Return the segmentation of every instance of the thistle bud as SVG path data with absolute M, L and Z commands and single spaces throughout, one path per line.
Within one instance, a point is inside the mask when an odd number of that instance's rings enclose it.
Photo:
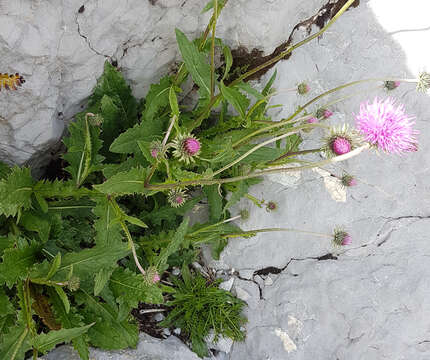
M 421 92 L 426 92 L 430 87 L 430 73 L 424 72 L 423 72 L 419 74 L 418 81 L 416 89 Z
M 356 180 L 353 176 L 348 174 L 344 174 L 340 179 L 343 186 L 348 187 L 354 186 L 357 185 L 357 181 Z
M 183 190 L 177 189 L 171 189 L 173 190 L 169 191 L 167 199 L 170 205 L 175 208 L 180 207 L 184 205 L 188 197 L 188 196 Z
M 394 90 L 395 89 L 400 86 L 400 82 L 398 81 L 385 81 L 384 84 L 384 88 L 388 91 Z
M 310 89 L 309 85 L 304 82 L 301 83 L 297 86 L 297 90 L 300 95 L 304 95 L 308 93 L 310 90 Z
M 266 211 L 271 212 L 271 211 L 275 211 L 277 208 L 277 204 L 275 202 L 271 201 L 269 201 L 266 206 Z
M 74 291 L 78 290 L 80 286 L 80 279 L 78 277 L 74 276 L 72 276 L 72 277 L 69 281 L 68 279 L 67 285 L 68 289 L 73 292 Z
M 319 108 L 316 113 L 316 117 L 319 118 L 327 119 L 333 115 L 333 112 L 325 108 Z
M 195 156 L 197 156 L 201 148 L 201 144 L 199 140 L 189 133 L 180 135 L 174 140 L 173 145 L 175 149 L 173 153 L 175 157 L 179 158 L 180 161 L 183 161 L 188 164 L 195 161 Z
M 351 151 L 351 144 L 349 140 L 345 138 L 341 137 L 336 137 L 333 141 L 331 146 L 333 151 L 336 155 L 342 155 L 347 153 Z
M 162 143 L 160 141 L 156 140 L 156 141 L 151 142 L 149 150 L 150 150 L 150 155 L 155 159 L 159 159 L 163 157 L 164 155 Z
M 351 245 L 352 243 L 352 237 L 344 230 L 340 228 L 336 228 L 334 231 L 333 236 L 333 243 L 337 246 L 344 246 Z

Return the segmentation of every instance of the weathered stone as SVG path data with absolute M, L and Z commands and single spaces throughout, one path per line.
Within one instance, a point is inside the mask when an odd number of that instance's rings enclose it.
M 199 360 L 200 358 L 183 344 L 178 338 L 171 336 L 164 340 L 157 339 L 145 334 L 141 334 L 139 343 L 137 349 L 130 349 L 118 351 L 103 351 L 96 349 L 91 349 L 90 356 L 91 360 L 177 360 Z M 69 346 L 62 346 L 51 352 L 42 359 L 47 360 L 79 360 L 79 357 L 73 349 Z

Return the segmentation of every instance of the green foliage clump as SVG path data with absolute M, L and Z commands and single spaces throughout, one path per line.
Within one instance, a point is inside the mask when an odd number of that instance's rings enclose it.
M 241 329 L 246 320 L 241 313 L 245 303 L 218 287 L 219 282 L 189 273 L 188 266 L 199 259 L 202 244 L 209 244 L 215 259 L 219 257 L 229 238 L 254 236 L 258 230 L 243 231 L 232 222 L 241 216 L 229 213 L 240 199 L 248 195 L 249 187 L 261 181 L 261 174 L 273 171 L 272 167 L 295 162 L 301 140 L 300 131 L 318 127 L 297 117 L 312 100 L 288 118 L 276 123 L 267 115 L 276 71 L 260 93 L 244 81 L 254 70 L 236 76 L 230 72 L 233 61 L 230 49 L 215 35 L 216 21 L 227 0 L 212 0 L 204 9 L 214 11 L 207 29 L 201 38 L 191 41 L 177 28 L 176 35 L 183 61 L 176 74 L 163 77 L 158 84 L 152 84 L 145 100 L 137 101 L 118 70 L 108 61 L 84 112 L 77 114 L 64 141 L 67 150 L 63 157 L 65 178 L 50 180 L 32 178 L 30 168 L 0 164 L 0 359 L 21 360 L 32 353 L 34 359 L 62 342 L 71 342 L 82 360 L 89 360 L 89 345 L 111 350 L 137 346 L 138 326 L 130 311 L 140 303 L 167 304 L 171 310 L 164 322 L 164 326 L 180 326 L 189 337 L 193 350 L 201 356 L 208 354 L 204 339 L 213 330 L 216 341 L 221 335 L 242 341 L 245 335 Z M 182 107 L 180 99 L 181 85 L 190 76 L 198 88 L 199 99 L 190 108 Z M 190 224 L 188 216 L 201 206 L 200 202 L 207 202 L 210 218 L 203 223 Z M 181 267 L 183 280 L 161 283 L 173 267 Z M 215 48 L 223 53 L 225 63 L 217 69 L 214 60 Z M 230 84 L 224 83 L 228 78 L 236 78 Z
M 182 280 L 175 278 L 171 279 L 175 286 L 171 294 L 173 299 L 166 304 L 172 308 L 172 310 L 160 325 L 168 327 L 178 327 L 189 336 L 191 343 L 192 350 L 201 357 L 208 356 L 208 349 L 206 343 L 206 339 L 213 334 L 213 341 L 217 342 L 220 337 L 228 337 L 236 341 L 244 340 L 245 334 L 241 327 L 246 323 L 246 319 L 242 314 L 245 303 L 241 300 L 235 297 L 229 292 L 219 288 L 218 289 L 219 281 L 212 282 L 205 278 L 199 274 L 192 275 L 187 267 L 182 268 Z

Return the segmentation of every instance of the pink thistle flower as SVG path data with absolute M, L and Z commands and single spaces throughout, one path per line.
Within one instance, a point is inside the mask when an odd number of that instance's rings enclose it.
M 297 86 L 297 90 L 300 95 L 304 95 L 308 93 L 310 90 L 310 89 L 309 85 L 304 82 L 301 83 Z
M 191 156 L 192 156 L 199 152 L 201 146 L 199 141 L 195 138 L 191 137 L 184 140 L 183 145 L 184 151 L 185 151 Z
M 348 187 L 355 186 L 357 185 L 357 181 L 356 180 L 353 176 L 348 174 L 344 174 L 340 179 L 343 186 Z
M 350 235 L 348 233 L 343 239 L 341 245 L 344 246 L 351 245 L 352 243 L 352 239 Z
M 412 128 L 413 124 L 412 118 L 407 116 L 404 112 L 404 106 L 400 105 L 395 108 L 393 98 L 388 98 L 384 101 L 375 98 L 374 102 L 371 104 L 368 102 L 360 104 L 360 112 L 356 117 L 357 128 L 367 142 L 376 146 L 380 149 L 388 153 L 395 153 L 399 154 L 404 152 L 417 151 L 417 143 L 416 136 L 419 132 Z
M 317 123 L 320 121 L 315 117 L 313 117 L 309 119 L 308 118 L 307 123 Z
M 333 241 L 334 245 L 339 246 L 344 246 L 351 245 L 352 243 L 352 237 L 349 235 L 350 234 L 341 228 L 335 228 L 334 230 L 333 237 Z
M 172 154 L 181 161 L 183 161 L 187 164 L 196 160 L 194 159 L 199 153 L 201 149 L 201 144 L 199 140 L 190 134 L 179 134 L 175 140 L 173 141 L 173 145 L 175 149 Z
M 325 108 L 319 108 L 316 112 L 316 116 L 319 118 L 327 119 L 333 115 L 333 112 Z
M 389 91 L 393 90 L 400 86 L 400 81 L 389 81 L 389 80 L 384 82 L 384 88 Z
M 153 276 L 152 281 L 154 284 L 159 282 L 161 279 L 159 274 L 157 273 L 156 272 Z
M 332 116 L 333 114 L 333 112 L 327 109 L 325 109 L 324 112 L 323 117 L 327 119 L 328 118 Z
M 155 149 L 151 149 L 151 155 L 153 158 L 157 158 L 158 154 L 158 150 L 154 148 Z
M 176 208 L 181 206 L 185 203 L 188 198 L 188 196 L 183 190 L 177 189 L 172 189 L 168 194 L 167 199 L 169 203 L 171 206 Z
M 333 151 L 336 155 L 342 155 L 347 153 L 351 151 L 351 144 L 349 140 L 343 137 L 336 137 L 333 141 L 331 146 Z

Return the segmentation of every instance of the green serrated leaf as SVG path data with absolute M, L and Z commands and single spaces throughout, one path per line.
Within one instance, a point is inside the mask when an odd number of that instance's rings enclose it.
M 17 281 L 25 279 L 31 266 L 36 262 L 38 252 L 40 251 L 40 245 L 35 242 L 31 242 L 30 244 L 26 244 L 20 247 L 7 249 L 4 252 L 3 261 L 0 265 L 0 284 L 5 284 L 11 289 Z
M 31 346 L 28 341 L 29 339 L 29 330 L 23 322 L 19 322 L 6 334 L 2 335 L 2 341 L 0 345 L 0 359 L 15 360 L 23 360 L 27 351 L 31 349 Z
M 210 94 L 211 75 L 211 71 L 210 66 L 206 61 L 205 56 L 201 53 L 199 51 L 195 44 L 189 41 L 183 32 L 176 28 L 176 37 L 179 48 L 180 51 L 185 64 L 188 71 L 191 75 L 194 81 L 200 88 L 205 94 Z
M 56 273 L 59 268 L 61 264 L 61 253 L 58 253 L 52 261 L 51 267 L 46 277 L 46 280 L 48 280 Z
M 270 92 L 272 88 L 272 86 L 276 78 L 277 74 L 277 70 L 276 69 L 266 85 L 265 86 L 262 92 L 262 95 L 265 96 L 269 95 Z
M 52 330 L 48 333 L 42 333 L 36 336 L 29 341 L 37 350 L 43 354 L 50 350 L 54 348 L 57 344 L 65 342 L 69 342 L 73 339 L 87 332 L 94 324 L 90 324 L 85 326 L 75 328 L 56 330 L 58 331 L 52 331 Z
M 77 313 L 77 309 L 73 308 L 72 307 L 68 313 L 64 307 L 64 303 L 60 298 L 55 290 L 51 288 L 47 290 L 50 297 L 50 300 L 58 321 L 61 323 L 63 328 L 69 329 L 77 327 L 80 327 L 85 324 L 82 321 L 83 317 Z M 89 360 L 89 352 L 87 343 L 85 339 L 85 335 L 81 335 L 71 340 L 74 347 L 78 352 L 82 360 Z
M 171 86 L 171 80 L 169 76 L 166 76 L 161 79 L 159 84 L 152 84 L 148 93 L 145 99 L 145 105 L 144 110 L 142 116 L 142 124 L 146 124 L 146 136 L 161 135 L 158 130 L 160 129 L 160 124 L 155 117 L 169 105 L 169 94 Z
M 98 185 L 94 185 L 94 188 L 104 194 L 127 195 L 139 193 L 142 194 L 147 194 L 150 192 L 145 187 L 145 180 L 149 173 L 149 168 L 144 168 L 138 167 L 126 172 L 122 172 L 117 174 L 113 176 L 102 184 Z
M 10 173 L 12 170 L 7 164 L 1 161 L 0 162 L 0 180 L 3 179 L 7 178 L 7 177 Z
M 229 73 L 233 63 L 233 59 L 231 51 L 229 47 L 227 46 L 223 46 L 223 50 L 225 65 L 225 70 L 222 79 L 222 81 L 226 78 Z
M 71 175 L 73 180 L 78 188 L 92 172 L 100 170 L 103 157 L 98 153 L 102 146 L 102 142 L 100 138 L 100 129 L 96 126 L 90 125 L 84 113 L 81 113 L 76 116 L 77 121 L 69 124 L 69 136 L 63 139 L 63 141 L 67 148 L 67 153 L 63 155 L 63 159 L 67 161 L 70 165 L 64 169 Z
M 162 294 L 161 289 L 159 289 L 157 285 L 149 285 L 148 283 L 141 274 L 137 274 L 127 269 L 121 268 L 117 268 L 113 273 L 109 281 L 109 286 L 117 300 L 117 303 L 125 305 L 127 314 L 132 308 L 136 308 L 139 302 L 158 304 L 163 303 L 164 300 Z
M 29 209 L 31 205 L 31 196 L 33 192 L 34 181 L 31 176 L 29 168 L 25 168 L 13 167 L 10 173 L 6 179 L 0 180 L 0 215 L 11 216 L 15 216 L 23 209 Z
M 211 222 L 215 222 L 219 220 L 220 219 L 222 215 L 223 203 L 223 197 L 221 196 L 219 192 L 220 190 L 218 185 L 211 185 L 209 186 L 204 186 L 203 190 L 207 197 L 209 206 L 210 220 Z
M 85 306 L 81 312 L 87 321 L 96 322 L 96 323 L 93 327 L 89 329 L 88 334 L 91 344 L 102 349 L 111 350 L 121 349 L 129 347 L 136 347 L 138 340 L 138 330 L 137 326 L 133 324 L 129 324 L 126 320 L 122 321 L 118 321 L 118 313 L 117 309 L 106 303 L 102 303 L 96 298 L 84 291 L 79 291 L 75 296 L 80 304 Z
M 247 109 L 249 105 L 249 100 L 245 95 L 241 94 L 239 90 L 235 87 L 226 87 L 222 82 L 219 84 L 220 90 L 223 96 L 234 108 L 239 114 L 242 119 L 245 119 Z
M 178 118 L 180 113 L 175 88 L 172 86 L 171 86 L 169 92 L 169 101 L 172 112 L 172 116 L 177 116 Z
M 96 234 L 95 241 L 97 245 L 109 247 L 111 244 L 120 243 L 122 238 L 121 230 L 121 226 L 117 223 L 113 222 L 116 217 L 115 209 L 112 206 L 109 200 L 105 196 L 98 199 L 96 207 L 93 210 L 94 215 L 96 215 L 97 219 L 94 223 L 94 229 L 96 230 Z
M 156 268 L 160 270 L 164 270 L 166 264 L 169 256 L 178 251 L 183 241 L 188 230 L 189 219 L 190 218 L 186 217 L 176 231 L 174 236 L 166 247 L 162 249 L 157 259 L 155 264 Z
M 94 293 L 95 296 L 98 296 L 102 291 L 108 282 L 112 274 L 113 270 L 114 269 L 102 269 L 96 274 L 95 278 Z
M 68 314 L 70 310 L 70 303 L 66 294 L 63 289 L 59 286 L 54 286 L 54 288 L 57 294 L 63 303 L 65 311 Z

